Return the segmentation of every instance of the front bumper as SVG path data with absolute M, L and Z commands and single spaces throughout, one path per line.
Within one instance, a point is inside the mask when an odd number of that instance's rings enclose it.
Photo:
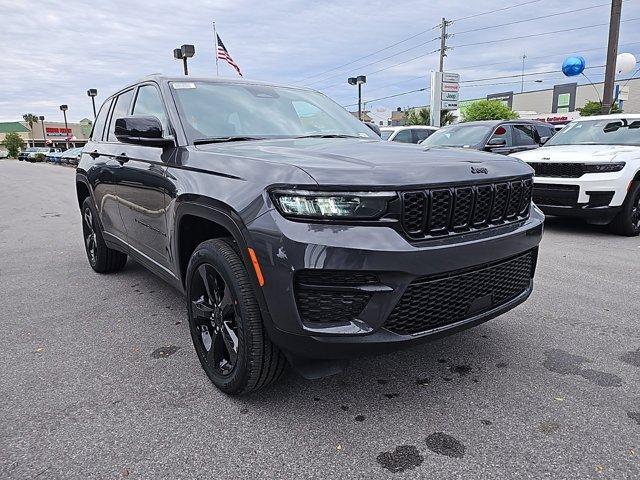
M 266 323 L 272 340 L 288 353 L 309 358 L 343 358 L 369 353 L 387 351 L 450 334 L 488 320 L 523 302 L 531 293 L 533 279 L 529 278 L 524 288 L 506 301 L 491 308 L 480 309 L 478 314 L 469 313 L 462 320 L 411 333 L 391 331 L 385 325 L 409 286 L 418 278 L 445 277 L 452 272 L 464 272 L 536 250 L 542 235 L 544 216 L 535 209 L 531 209 L 531 215 L 526 221 L 449 237 L 410 242 L 393 229 L 377 226 L 353 226 L 303 223 L 286 220 L 276 210 L 271 210 L 250 223 L 247 227 L 265 279 L 263 287 Z M 296 298 L 298 271 L 369 272 L 375 274 L 384 288 L 374 287 L 363 310 L 351 320 L 320 322 L 303 320 Z

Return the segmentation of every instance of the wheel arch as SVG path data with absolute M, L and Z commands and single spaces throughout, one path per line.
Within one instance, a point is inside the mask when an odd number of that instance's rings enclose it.
M 247 230 L 241 218 L 229 205 L 213 200 L 200 197 L 200 198 L 177 202 L 174 218 L 174 228 L 173 249 L 175 257 L 176 270 L 184 291 L 186 284 L 186 271 L 190 256 L 197 245 L 203 241 L 214 238 L 231 237 L 238 247 L 238 252 L 246 267 L 251 273 L 250 277 L 255 283 L 254 287 L 258 286 L 247 248 L 250 246 L 247 240 L 248 235 Z
M 83 176 L 77 173 L 76 178 L 76 188 L 78 205 L 80 209 L 82 209 L 82 205 L 84 201 L 87 197 L 91 197 L 91 189 L 88 180 Z

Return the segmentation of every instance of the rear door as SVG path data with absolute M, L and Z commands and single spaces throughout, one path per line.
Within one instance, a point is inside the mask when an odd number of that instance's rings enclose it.
M 121 165 L 119 175 L 118 194 L 120 198 L 120 211 L 127 235 L 129 245 L 165 268 L 170 268 L 166 216 L 166 211 L 172 187 L 166 176 L 166 164 L 175 149 L 171 148 L 166 149 L 155 147 L 126 144 L 118 144 L 114 148 L 113 153 Z M 169 131 L 167 116 L 159 90 L 154 83 L 141 84 L 136 90 L 131 110 L 132 115 L 156 116 L 163 125 L 163 132 L 166 136 Z M 118 116 L 114 115 L 112 120 L 113 124 Z
M 511 124 L 512 131 L 513 147 L 510 153 L 512 153 L 534 149 L 539 147 L 540 143 L 540 138 L 533 124 Z
M 114 236 L 123 241 L 127 238 L 119 209 L 117 189 L 117 178 L 120 164 L 109 155 L 109 149 L 107 144 L 108 126 L 108 121 L 115 102 L 122 104 L 118 96 L 104 103 L 96 119 L 90 140 L 84 149 L 82 155 L 90 157 L 85 164 L 88 165 L 86 174 L 92 187 L 96 208 L 105 234 Z

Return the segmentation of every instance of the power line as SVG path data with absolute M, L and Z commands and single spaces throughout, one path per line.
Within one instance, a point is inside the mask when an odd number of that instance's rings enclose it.
M 381 52 L 389 49 L 406 42 L 419 36 L 434 30 L 440 27 L 440 25 L 437 25 L 428 29 L 417 33 L 411 36 L 368 54 L 346 63 L 332 68 L 319 73 L 314 74 L 303 78 L 293 83 L 300 83 L 305 80 L 319 76 L 339 69 L 353 64 L 359 61 L 364 59 L 369 58 Z
M 522 23 L 527 22 L 548 18 L 555 17 L 559 15 L 563 15 L 571 13 L 579 12 L 610 5 L 610 3 L 604 3 L 596 5 L 564 11 L 530 18 L 513 21 L 505 23 L 486 26 L 465 30 L 457 32 L 452 32 L 452 36 L 454 36 L 480 31 Z
M 360 65 L 356 68 L 362 68 L 373 65 L 382 61 L 390 59 L 394 57 L 415 49 L 419 47 L 424 46 L 437 40 L 440 38 L 438 37 L 406 49 L 383 58 L 363 65 Z M 308 85 L 312 85 L 338 76 L 344 75 L 342 72 L 337 74 L 331 75 L 327 77 L 310 82 Z
M 458 18 L 452 21 L 455 22 L 461 21 L 481 16 L 499 12 L 518 7 L 526 5 L 540 2 L 542 0 L 530 0 L 525 2 L 513 5 L 508 6 L 493 10 L 487 11 Z
M 530 38 L 561 33 L 586 29 L 604 26 L 608 26 L 608 23 L 603 23 L 599 24 L 596 24 L 572 28 L 539 33 L 498 39 L 489 40 L 464 44 L 454 45 L 450 48 L 459 48 L 472 46 L 489 44 L 513 40 L 520 39 Z M 628 22 L 640 20 L 640 16 L 636 18 L 634 18 L 623 20 L 623 22 Z
M 368 100 L 362 102 L 365 103 L 369 103 L 377 101 L 396 97 L 409 94 L 414 93 L 425 91 L 430 89 L 430 87 L 425 87 L 423 88 L 410 91 L 387 96 Z M 343 105 L 344 108 L 357 105 L 357 103 L 355 104 Z

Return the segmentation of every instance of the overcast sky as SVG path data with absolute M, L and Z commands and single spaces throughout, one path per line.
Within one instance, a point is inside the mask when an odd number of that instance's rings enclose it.
M 428 53 L 438 48 L 438 29 L 422 33 L 438 24 L 441 18 L 458 19 L 449 27 L 454 36 L 447 41 L 454 48 L 448 52 L 444 70 L 459 72 L 463 81 L 520 74 L 522 53 L 526 53 L 526 73 L 553 71 L 558 73 L 525 76 L 525 90 L 546 88 L 566 80 L 559 71 L 563 58 L 572 53 L 583 54 L 589 66 L 603 65 L 606 55 L 607 25 L 568 31 L 573 28 L 608 23 L 609 5 L 571 13 L 563 12 L 608 3 L 604 0 L 540 0 L 490 14 L 461 18 L 523 3 L 527 0 L 471 2 L 467 0 L 365 1 L 240 0 L 190 1 L 42 1 L 0 0 L 2 61 L 0 71 L 0 121 L 18 120 L 26 112 L 61 120 L 60 104 L 68 104 L 70 122 L 93 116 L 86 89 L 97 87 L 100 101 L 120 87 L 150 73 L 181 74 L 182 64 L 172 58 L 172 49 L 188 42 L 196 46 L 196 56 L 189 62 L 190 74 L 201 76 L 215 76 L 215 54 L 212 21 L 216 21 L 218 32 L 246 78 L 304 85 L 322 90 L 344 106 L 356 102 L 356 89 L 345 82 L 348 76 L 366 74 L 365 101 L 427 87 L 429 71 L 437 67 L 438 55 Z M 640 59 L 640 0 L 625 1 L 619 51 L 633 53 Z M 477 98 L 493 92 L 520 91 L 520 78 L 502 79 L 466 84 L 461 91 L 461 99 Z M 367 108 L 427 105 L 428 91 L 368 103 Z M 466 31 L 545 15 L 552 17 L 470 32 Z M 415 38 L 341 68 L 335 68 L 410 37 Z M 604 68 L 592 68 L 585 73 L 594 81 L 602 81 Z M 221 62 L 220 75 L 235 76 L 234 70 Z M 547 35 L 510 40 L 505 38 L 542 33 Z

